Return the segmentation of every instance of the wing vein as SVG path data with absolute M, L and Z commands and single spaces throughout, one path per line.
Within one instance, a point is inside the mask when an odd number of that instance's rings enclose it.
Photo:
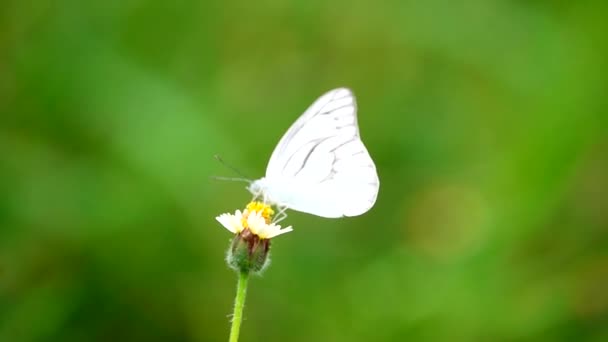
M 319 112 L 319 115 L 325 115 L 330 114 L 338 110 L 348 107 L 353 107 L 353 105 L 354 104 L 350 103 L 332 109 L 327 111 Z M 326 106 L 327 106 L 326 104 L 323 108 Z
M 312 154 L 316 149 L 319 146 L 325 141 L 331 138 L 332 137 L 327 137 L 323 139 L 320 139 L 310 150 L 307 154 L 302 163 L 302 164 L 298 170 L 294 175 L 294 177 L 298 175 L 305 167 L 308 160 Z

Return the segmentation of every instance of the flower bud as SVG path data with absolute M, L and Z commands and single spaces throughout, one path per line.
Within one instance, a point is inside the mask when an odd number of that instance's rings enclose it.
M 270 239 L 262 239 L 258 236 L 252 233 L 249 229 L 246 229 L 235 236 L 227 253 L 227 262 L 229 266 L 238 272 L 242 272 L 247 273 L 251 272 L 256 273 L 260 273 L 268 265 L 269 261 L 268 257 L 270 246 Z

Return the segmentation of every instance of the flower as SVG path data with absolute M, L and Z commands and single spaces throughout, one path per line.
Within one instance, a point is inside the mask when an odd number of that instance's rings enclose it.
M 273 224 L 271 221 L 274 211 L 270 206 L 260 202 L 250 202 L 244 211 L 236 210 L 234 214 L 224 213 L 217 217 L 216 220 L 232 233 L 236 234 L 240 234 L 247 229 L 254 235 L 261 239 L 270 239 L 276 236 L 293 231 L 291 226 L 283 228 L 279 225 Z
M 274 211 L 270 206 L 262 202 L 255 201 L 248 204 L 243 211 L 236 210 L 234 214 L 227 213 L 217 216 L 216 220 L 229 231 L 236 234 L 227 253 L 227 262 L 230 267 L 240 272 L 245 273 L 253 272 L 258 273 L 262 271 L 268 265 L 269 261 L 270 239 L 293 230 L 291 226 L 283 228 L 279 225 L 272 223 L 272 218 Z

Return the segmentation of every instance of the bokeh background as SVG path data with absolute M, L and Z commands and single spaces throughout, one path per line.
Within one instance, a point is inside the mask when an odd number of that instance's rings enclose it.
M 254 179 L 263 175 L 270 152 L 289 125 L 322 93 L 337 86 L 350 86 L 358 97 L 361 134 L 376 163 L 382 183 L 375 208 L 361 217 L 331 220 L 293 212 L 285 222 L 297 230 L 273 241 L 271 268 L 250 282 L 241 341 L 608 341 L 608 43 L 607 3 L 603 1 L 389 1 L 385 2 L 317 1 L 145 1 L 7 0 L 0 7 L 0 341 L 227 341 L 236 276 L 223 263 L 231 235 L 214 221 L 216 215 L 243 207 L 250 198 L 243 184 L 210 180 L 211 175 L 234 175 L 212 158 L 216 153 Z

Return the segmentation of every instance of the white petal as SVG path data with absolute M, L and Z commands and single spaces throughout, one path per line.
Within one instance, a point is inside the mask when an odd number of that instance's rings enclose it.
M 226 213 L 222 214 L 215 219 L 221 224 L 228 230 L 235 234 L 239 233 L 244 229 L 242 225 L 242 221 L 240 216 L 241 216 L 239 211 L 233 215 Z
M 248 216 L 247 220 L 247 224 L 252 233 L 263 239 L 269 239 L 282 234 L 289 232 L 293 230 L 290 226 L 283 229 L 278 225 L 272 224 L 267 224 L 265 219 L 261 213 L 253 211 Z
M 293 231 L 293 228 L 290 226 L 286 227 L 282 229 L 281 228 L 280 226 L 274 224 L 269 227 L 271 228 L 269 233 L 267 237 L 268 239 L 275 237 L 279 235 Z
M 261 237 L 263 236 L 261 236 L 266 229 L 267 224 L 266 223 L 264 217 L 260 215 L 260 213 L 254 211 L 249 213 L 247 217 L 247 222 L 248 226 L 252 233 Z

